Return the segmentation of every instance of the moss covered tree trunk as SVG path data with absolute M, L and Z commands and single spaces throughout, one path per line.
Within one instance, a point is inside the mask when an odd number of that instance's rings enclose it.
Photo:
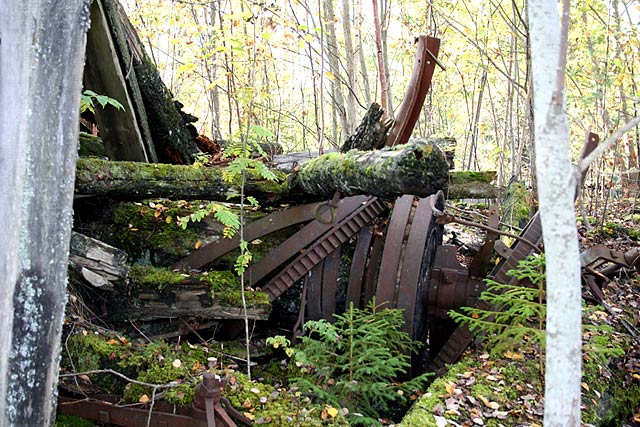
M 183 199 L 198 199 L 228 201 L 230 196 L 240 195 L 240 184 L 226 182 L 223 178 L 223 167 L 182 166 L 163 164 L 148 164 L 144 163 L 107 161 L 99 159 L 79 159 L 77 166 L 76 181 L 76 193 L 129 198 L 162 197 L 173 197 Z M 281 178 L 279 182 L 248 178 L 245 184 L 245 195 L 254 196 L 264 199 L 274 194 L 287 194 L 287 184 L 282 173 L 280 173 Z
M 330 153 L 304 163 L 293 179 L 293 186 L 299 188 L 305 193 L 328 197 L 336 191 L 340 191 L 344 195 L 367 194 L 387 198 L 396 197 L 403 194 L 412 194 L 423 197 L 447 188 L 449 166 L 443 154 L 438 148 L 424 142 L 417 142 L 373 151 L 362 151 L 352 150 L 345 153 Z
M 495 198 L 495 187 L 491 184 L 496 172 L 448 172 L 440 154 L 434 154 L 432 159 L 418 158 L 427 152 L 415 146 L 407 146 L 407 150 L 376 152 L 329 153 L 303 165 L 300 172 L 288 175 L 273 169 L 279 178 L 278 182 L 249 178 L 245 187 L 245 194 L 253 196 L 262 201 L 295 198 L 303 194 L 314 198 L 325 199 L 337 190 L 346 195 L 369 194 L 392 198 L 404 194 L 428 195 L 440 189 L 445 190 L 447 198 Z M 240 185 L 222 180 L 223 168 L 106 161 L 98 159 L 80 159 L 77 164 L 76 181 L 76 194 L 114 197 L 131 199 L 164 197 L 227 201 L 229 196 L 240 192 Z

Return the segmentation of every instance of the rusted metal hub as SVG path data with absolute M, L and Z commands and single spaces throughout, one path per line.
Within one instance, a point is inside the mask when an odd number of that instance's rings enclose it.
M 468 270 L 460 264 L 457 258 L 457 248 L 453 245 L 442 245 L 437 248 L 434 263 L 432 270 L 432 278 L 430 283 L 426 301 L 429 315 L 435 316 L 443 318 L 448 318 L 447 312 L 452 309 L 456 309 L 465 306 L 472 306 L 475 302 L 480 294 L 484 289 L 483 279 L 473 278 L 468 274 Z

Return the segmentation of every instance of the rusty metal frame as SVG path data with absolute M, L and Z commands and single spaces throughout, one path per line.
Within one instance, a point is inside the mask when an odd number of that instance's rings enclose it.
M 373 198 L 366 196 L 354 196 L 342 199 L 337 205 L 333 223 L 322 220 L 315 219 L 308 224 L 302 229 L 270 252 L 262 259 L 247 269 L 245 276 L 252 286 L 256 284 L 266 276 L 286 262 L 294 255 L 301 252 L 308 246 L 324 236 L 328 232 L 334 228 L 336 223 L 340 223 L 346 218 L 354 212 L 362 208 L 362 204 Z M 316 213 L 316 209 L 314 209 L 314 217 Z
M 247 224 L 244 228 L 244 239 L 249 242 L 274 232 L 299 223 L 311 221 L 316 217 L 317 211 L 324 202 L 315 203 L 295 206 L 285 210 L 272 213 L 256 221 Z M 223 238 L 203 246 L 186 257 L 173 265 L 172 269 L 186 270 L 203 268 L 225 254 L 237 248 L 240 242 L 240 236 L 236 235 L 229 239 Z
M 396 119 L 391 129 L 386 142 L 387 147 L 406 143 L 409 139 L 422 110 L 423 105 L 431 84 L 436 64 L 438 64 L 437 57 L 439 52 L 440 40 L 431 36 L 420 35 L 417 40 L 418 44 L 416 56 L 411 76 L 403 99 L 395 115 Z
M 382 201 L 375 197 L 365 197 L 365 202 L 357 201 L 358 207 L 340 221 L 335 223 L 332 228 L 319 238 L 300 255 L 290 263 L 263 287 L 262 291 L 266 292 L 272 300 L 278 297 L 322 260 L 380 214 L 385 211 L 386 207 Z M 358 195 L 347 199 L 358 199 Z M 251 277 L 252 283 L 256 283 L 256 279 Z M 341 212 L 339 206 L 337 214 Z M 287 253 L 293 253 L 289 249 Z

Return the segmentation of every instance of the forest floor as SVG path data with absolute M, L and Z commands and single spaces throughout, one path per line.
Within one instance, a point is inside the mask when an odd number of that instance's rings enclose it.
M 543 426 L 544 393 L 543 354 L 539 345 L 526 335 L 520 343 L 513 343 L 510 349 L 497 353 L 485 342 L 479 340 L 474 347 L 468 349 L 460 362 L 452 366 L 444 376 L 435 380 L 398 426 L 529 426 Z M 640 426 L 640 277 L 637 273 L 619 270 L 603 288 L 605 299 L 601 302 L 596 301 L 590 290 L 584 289 L 583 323 L 585 327 L 583 337 L 582 426 Z M 639 246 L 640 207 L 635 198 L 621 198 L 609 202 L 608 213 L 604 220 L 590 220 L 595 226 L 590 230 L 581 222 L 579 228 L 581 251 L 599 244 L 624 253 Z M 464 236 L 466 230 L 458 229 L 454 238 Z

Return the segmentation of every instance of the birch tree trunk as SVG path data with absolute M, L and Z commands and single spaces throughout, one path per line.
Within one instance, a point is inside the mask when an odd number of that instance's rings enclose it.
M 355 69 L 356 65 L 352 39 L 351 22 L 351 15 L 350 10 L 351 4 L 350 0 L 342 0 L 342 16 L 346 59 L 345 64 L 348 85 L 346 95 L 347 118 L 349 123 L 349 128 L 347 131 L 349 135 L 353 132 L 356 121 L 356 99 L 355 95 L 356 91 L 356 73 Z
M 79 105 L 90 0 L 57 1 L 34 0 L 28 1 L 9 0 L 3 2 L 0 17 L 0 188 L 0 219 L 0 276 L 3 284 L 0 291 L 0 426 L 50 426 L 54 420 L 61 330 L 64 312 L 66 276 L 71 224 L 71 212 L 78 133 Z
M 331 85 L 332 103 L 340 125 L 340 142 L 345 142 L 350 133 L 349 124 L 349 120 L 354 120 L 350 117 L 347 117 L 344 98 L 341 87 L 342 77 L 342 73 L 340 69 L 340 62 L 339 58 L 338 45 L 335 28 L 335 15 L 333 5 L 333 0 L 323 0 L 323 9 L 326 32 L 325 38 L 327 47 L 327 51 L 330 70 L 333 74 L 331 81 Z M 336 140 L 338 146 L 341 144 Z
M 528 11 L 531 46 L 537 183 L 546 257 L 547 291 L 547 320 L 544 424 L 548 427 L 578 427 L 580 422 L 581 338 L 581 292 L 579 250 L 574 206 L 575 176 L 569 155 L 569 137 L 564 90 L 569 2 L 564 0 L 562 30 L 556 1 L 546 0 L 530 0 Z

